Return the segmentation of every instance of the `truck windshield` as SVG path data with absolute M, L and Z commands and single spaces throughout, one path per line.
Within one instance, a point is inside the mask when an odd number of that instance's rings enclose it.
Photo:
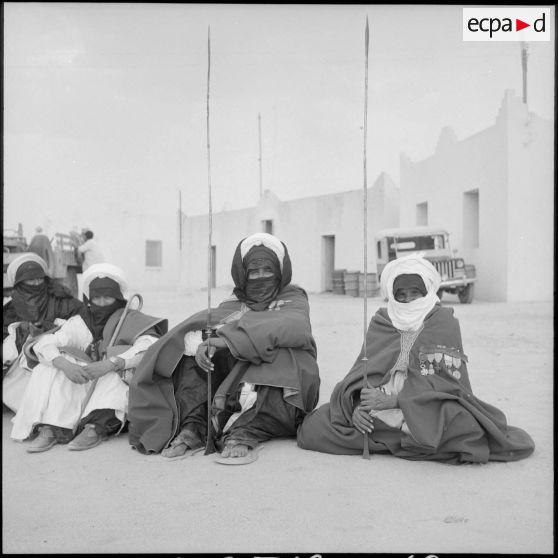
M 428 235 L 423 236 L 400 238 L 388 238 L 388 248 L 390 259 L 395 257 L 395 249 L 397 245 L 397 252 L 410 252 L 426 250 L 436 250 L 445 248 L 444 235 Z

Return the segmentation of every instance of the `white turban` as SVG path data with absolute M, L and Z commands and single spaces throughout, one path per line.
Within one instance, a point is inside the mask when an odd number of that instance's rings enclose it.
M 382 297 L 388 300 L 387 311 L 394 326 L 398 329 L 404 331 L 416 331 L 422 324 L 426 316 L 439 301 L 437 294 L 441 281 L 441 277 L 434 266 L 420 254 L 411 254 L 391 261 L 387 264 L 381 273 L 380 284 Z M 400 303 L 395 300 L 393 290 L 393 284 L 396 277 L 405 274 L 418 274 L 422 279 L 427 290 L 426 295 L 408 303 Z
M 253 234 L 243 240 L 240 247 L 242 260 L 253 246 L 263 245 L 273 251 L 277 255 L 279 262 L 281 271 L 283 271 L 283 262 L 285 254 L 284 246 L 278 238 L 268 233 L 262 233 Z
M 125 275 L 122 269 L 112 264 L 106 263 L 97 263 L 99 264 L 94 264 L 87 268 L 83 274 L 83 292 L 89 299 L 90 297 L 89 289 L 91 281 L 97 278 L 104 278 L 106 277 L 111 279 L 118 283 L 121 291 L 124 298 L 127 298 L 125 292 L 128 287 Z
M 35 262 L 41 266 L 46 276 L 49 276 L 47 264 L 43 258 L 32 252 L 26 252 L 19 255 L 10 263 L 6 271 L 7 279 L 7 286 L 13 286 L 17 272 L 19 268 L 23 263 L 31 261 Z

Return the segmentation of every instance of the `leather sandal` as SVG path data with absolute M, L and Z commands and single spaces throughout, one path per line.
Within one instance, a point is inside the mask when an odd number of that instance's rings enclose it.
M 229 456 L 225 457 L 220 454 L 218 454 L 214 462 L 227 465 L 239 465 L 248 464 L 254 462 L 258 457 L 258 453 L 261 446 L 257 446 L 251 449 L 248 445 L 248 451 L 246 455 L 239 457 Z M 246 445 L 239 442 L 231 441 L 225 443 L 225 447 L 230 448 L 239 445 Z
M 174 460 L 184 458 L 199 452 L 204 448 L 203 444 L 197 445 L 193 448 L 188 441 L 186 443 L 182 431 L 171 441 L 170 445 L 162 450 L 161 455 L 167 460 Z

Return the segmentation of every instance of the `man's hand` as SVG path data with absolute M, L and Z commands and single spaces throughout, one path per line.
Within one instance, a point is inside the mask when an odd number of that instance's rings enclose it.
M 108 360 L 102 360 L 96 362 L 90 363 L 84 366 L 83 370 L 89 380 L 94 380 L 103 376 L 109 372 L 116 371 L 113 363 Z
M 372 432 L 374 428 L 372 417 L 359 405 L 355 409 L 352 416 L 353 424 L 357 430 L 363 434 Z
M 217 350 L 227 348 L 226 342 L 222 339 L 218 337 L 212 337 L 205 340 L 198 346 L 195 357 L 196 362 L 199 367 L 206 372 L 212 371 L 214 367 L 212 359 Z
M 276 310 L 276 311 L 280 310 L 281 306 L 285 305 L 287 303 L 292 301 L 288 300 L 273 300 L 269 305 L 267 309 L 269 311 Z
M 78 364 L 72 363 L 65 358 L 61 356 L 59 356 L 52 361 L 52 364 L 58 369 L 62 370 L 68 379 L 73 382 L 79 384 L 83 384 L 87 383 L 90 379 L 85 372 L 83 367 Z
M 43 324 L 37 323 L 29 323 L 29 337 L 33 338 L 43 333 L 44 333 L 45 329 L 44 330 Z
M 396 395 L 389 395 L 376 388 L 362 388 L 360 397 L 361 401 L 360 405 L 365 412 L 370 412 L 372 410 L 384 410 L 398 407 Z

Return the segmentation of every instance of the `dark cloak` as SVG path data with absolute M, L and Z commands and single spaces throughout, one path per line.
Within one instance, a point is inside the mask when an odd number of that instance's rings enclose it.
M 30 308 L 30 312 L 27 316 L 18 314 L 15 303 L 11 300 L 3 307 L 3 338 L 5 339 L 8 334 L 8 327 L 11 323 L 19 321 L 28 321 L 29 317 L 36 318 L 30 321 L 42 323 L 41 332 L 48 331 L 54 327 L 54 321 L 56 318 L 67 319 L 79 313 L 84 306 L 83 303 L 73 296 L 67 287 L 54 282 L 49 277 L 45 277 L 46 295 L 41 299 L 41 303 L 36 307 Z
M 305 413 L 310 412 L 317 403 L 319 395 L 319 377 L 316 359 L 316 345 L 311 331 L 308 300 L 304 290 L 294 285 L 287 285 L 276 298 L 287 301 L 278 311 L 247 311 L 240 318 L 225 324 L 216 333 L 226 340 L 234 357 L 239 358 L 226 378 L 218 388 L 213 401 L 213 413 L 217 416 L 222 410 L 227 396 L 236 392 L 241 382 L 246 382 L 289 389 L 284 392 L 287 401 Z M 130 384 L 128 417 L 130 444 L 143 453 L 160 452 L 176 433 L 179 419 L 172 376 L 184 352 L 184 336 L 187 332 L 206 329 L 207 323 L 207 309 L 194 314 L 171 330 L 147 350 Z M 211 326 L 216 325 L 241 309 L 241 302 L 236 299 L 225 301 L 211 311 Z
M 43 234 L 36 234 L 32 239 L 28 247 L 27 251 L 32 252 L 36 254 L 42 258 L 45 262 L 49 271 L 52 272 L 54 264 L 55 258 L 51 243 L 47 235 Z
M 375 430 L 368 437 L 369 452 L 390 453 L 398 457 L 414 460 L 436 460 L 449 463 L 500 461 L 514 461 L 528 456 L 534 451 L 534 441 L 525 431 L 507 424 L 506 418 L 500 410 L 478 399 L 471 389 L 458 320 L 453 317 L 453 310 L 436 305 L 424 322 L 424 326 L 410 349 L 408 375 L 398 397 L 398 402 L 410 432 L 410 436 L 374 417 Z M 362 454 L 364 436 L 352 425 L 352 414 L 363 385 L 362 348 L 361 353 L 345 378 L 335 386 L 329 403 L 322 405 L 306 417 L 298 432 L 298 445 L 305 449 L 337 454 Z M 368 382 L 376 388 L 388 381 L 390 370 L 396 362 L 401 350 L 401 334 L 391 323 L 385 308 L 381 308 L 372 319 L 367 332 Z M 421 364 L 432 352 L 462 357 L 458 379 L 443 364 L 434 374 L 422 375 Z

